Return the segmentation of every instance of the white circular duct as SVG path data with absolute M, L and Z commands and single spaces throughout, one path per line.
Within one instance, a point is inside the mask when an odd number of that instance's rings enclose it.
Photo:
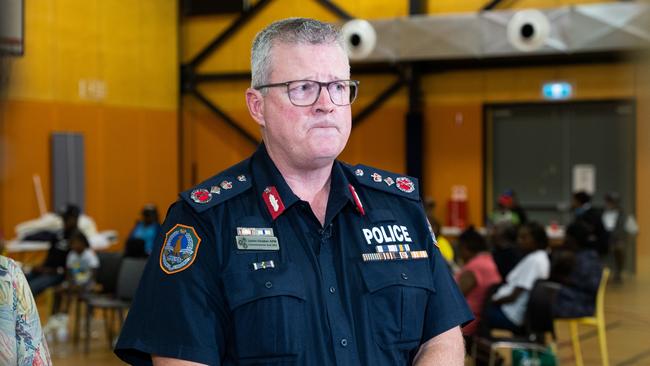
M 550 34 L 550 22 L 543 12 L 533 9 L 528 9 L 517 12 L 510 20 L 507 27 L 507 34 L 510 44 L 517 49 L 521 51 L 528 52 L 538 50 L 544 45 Z
M 355 19 L 345 23 L 341 30 L 344 42 L 345 49 L 348 55 L 351 60 L 358 60 L 366 58 L 373 50 L 376 44 L 376 33 L 373 27 L 368 21 L 361 19 Z

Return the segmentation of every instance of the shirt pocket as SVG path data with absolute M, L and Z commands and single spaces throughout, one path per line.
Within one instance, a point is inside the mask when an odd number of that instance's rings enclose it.
M 400 261 L 389 261 L 367 262 L 360 263 L 362 276 L 366 285 L 367 309 L 375 341 L 380 347 L 389 349 L 412 350 L 420 345 L 429 296 L 435 292 L 432 276 L 432 270 L 428 267 L 429 261 L 423 260 L 402 260 Z
M 250 271 L 228 272 L 222 276 L 229 307 L 232 313 L 235 348 L 240 364 L 262 364 L 267 365 L 292 363 L 296 361 L 303 348 L 302 338 L 304 333 L 306 291 L 299 272 L 292 264 L 269 269 Z

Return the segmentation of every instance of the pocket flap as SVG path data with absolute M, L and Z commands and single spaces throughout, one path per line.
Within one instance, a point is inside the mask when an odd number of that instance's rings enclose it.
M 304 301 L 306 297 L 305 289 L 302 277 L 296 268 L 290 265 L 284 265 L 276 268 L 256 271 L 248 271 L 228 272 L 223 274 L 222 279 L 229 305 L 231 310 L 250 302 L 263 298 L 278 296 L 290 296 L 298 298 Z
M 374 223 L 385 222 L 395 222 L 396 220 L 393 214 L 390 210 L 382 209 L 370 209 L 372 210 L 368 210 L 367 214 L 370 221 Z
M 435 292 L 432 275 L 433 269 L 429 268 L 429 261 L 425 260 L 402 260 L 400 261 L 388 261 L 366 262 L 360 263 L 361 270 L 364 281 L 370 293 L 372 293 L 384 288 L 391 286 L 399 286 L 416 287 L 426 289 Z

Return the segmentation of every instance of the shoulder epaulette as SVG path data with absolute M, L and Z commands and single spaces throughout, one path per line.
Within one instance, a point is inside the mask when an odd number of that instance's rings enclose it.
M 377 190 L 405 197 L 410 199 L 420 201 L 420 196 L 418 186 L 418 182 L 416 178 L 398 174 L 360 164 L 355 166 L 343 164 L 352 174 L 359 183 L 363 185 Z
M 190 189 L 179 194 L 179 196 L 191 206 L 195 211 L 199 213 L 216 206 L 244 192 L 252 187 L 248 166 L 249 159 L 247 159 L 210 178 Z

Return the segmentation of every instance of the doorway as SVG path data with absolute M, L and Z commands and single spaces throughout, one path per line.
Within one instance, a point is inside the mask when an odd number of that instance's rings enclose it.
M 572 191 L 583 189 L 592 190 L 592 204 L 601 209 L 604 205 L 604 195 L 609 192 L 619 192 L 624 212 L 635 214 L 635 135 L 636 119 L 634 102 L 629 100 L 604 101 L 489 105 L 485 108 L 486 133 L 486 161 L 485 198 L 486 216 L 493 210 L 497 197 L 510 188 L 516 192 L 518 200 L 530 219 L 546 225 L 556 222 L 563 225 L 569 223 L 572 217 L 570 205 Z M 634 265 L 635 245 L 629 243 L 626 264 L 630 267 Z

